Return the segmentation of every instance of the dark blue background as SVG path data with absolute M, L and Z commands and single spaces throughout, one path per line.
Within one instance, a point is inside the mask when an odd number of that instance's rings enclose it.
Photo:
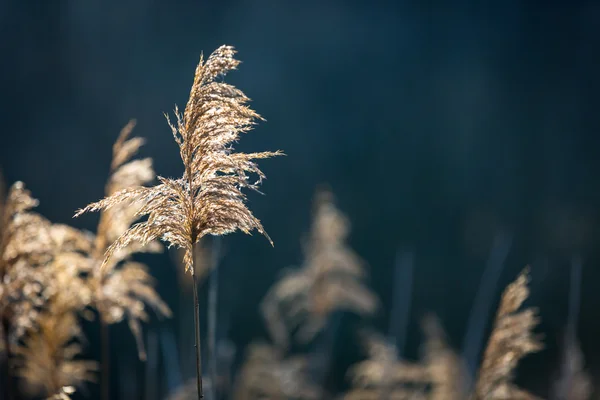
M 176 147 L 162 113 L 185 104 L 200 52 L 209 53 L 221 44 L 235 45 L 243 62 L 239 70 L 226 78 L 253 98 L 253 107 L 268 120 L 242 139 L 238 148 L 245 151 L 284 149 L 288 157 L 261 162 L 268 179 L 263 187 L 267 197 L 250 194 L 250 205 L 276 243 L 272 249 L 262 237 L 237 234 L 224 239 L 220 307 L 228 328 L 222 332 L 241 346 L 253 338 L 265 336 L 257 305 L 282 268 L 302 261 L 300 241 L 309 228 L 312 195 L 318 184 L 329 183 L 354 225 L 350 243 L 370 264 L 370 284 L 382 298 L 384 307 L 371 323 L 386 331 L 391 298 L 394 255 L 398 247 L 412 247 L 417 257 L 408 356 L 417 356 L 420 315 L 429 310 L 439 314 L 454 346 L 459 345 L 493 236 L 502 229 L 514 234 L 514 244 L 501 279 L 503 287 L 527 264 L 532 262 L 533 292 L 529 304 L 540 307 L 549 350 L 531 357 L 521 369 L 520 381 L 545 396 L 557 365 L 559 335 L 566 321 L 569 258 L 577 252 L 584 258 L 584 277 L 579 328 L 583 350 L 594 375 L 600 364 L 598 308 L 600 304 L 598 261 L 600 181 L 600 3 L 596 1 L 514 1 L 479 2 L 306 0 L 200 1 L 147 0 L 7 1 L 0 2 L 0 163 L 9 182 L 22 179 L 41 201 L 39 210 L 50 219 L 94 230 L 96 215 L 71 221 L 74 210 L 102 196 L 113 140 L 130 117 L 138 118 L 136 133 L 149 139 L 141 154 L 153 157 L 158 174 L 178 177 L 182 170 Z M 358 353 L 351 320 L 346 320 L 341 341 L 336 344 L 337 365 L 327 384 L 332 390 L 343 386 L 343 369 Z M 168 255 L 147 259 L 159 281 L 159 290 L 174 310 L 178 310 L 177 280 Z M 125 326 L 113 329 L 114 375 L 120 362 L 137 367 L 139 385 L 143 385 L 143 367 L 136 363 L 133 342 Z M 99 356 L 95 326 L 90 325 L 90 355 Z M 115 389 L 126 377 L 113 378 Z M 154 330 L 165 326 L 153 321 Z

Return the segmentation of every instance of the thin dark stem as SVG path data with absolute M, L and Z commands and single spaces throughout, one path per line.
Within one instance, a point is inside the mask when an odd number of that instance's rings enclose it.
M 10 363 L 11 357 L 11 351 L 9 334 L 10 330 L 10 324 L 6 318 L 2 322 L 2 334 L 4 343 L 6 362 L 5 369 L 6 367 L 5 382 L 5 398 L 8 400 L 14 400 L 14 395 L 12 382 L 11 367 Z
M 197 282 L 197 278 L 195 268 L 195 260 L 196 256 L 195 251 L 193 251 L 192 268 L 193 285 L 194 305 L 195 338 L 196 361 L 197 383 L 198 398 L 199 400 L 203 398 L 202 377 L 201 344 L 200 335 L 199 306 L 198 293 Z
M 210 392 L 211 390 L 211 400 L 217 400 L 217 374 L 216 335 L 216 331 L 218 308 L 218 269 L 219 247 L 219 238 L 215 237 L 213 241 L 211 266 L 212 268 L 209 284 L 208 315 L 208 345 L 209 373 L 211 381 Z
M 102 373 L 101 384 L 101 400 L 110 400 L 110 349 L 109 326 L 100 315 L 101 339 L 101 348 L 102 354 L 101 369 Z

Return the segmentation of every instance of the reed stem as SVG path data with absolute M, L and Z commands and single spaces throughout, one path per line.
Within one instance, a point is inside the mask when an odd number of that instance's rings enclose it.
M 194 311 L 195 333 L 195 343 L 196 361 L 197 383 L 198 399 L 200 400 L 203 398 L 202 375 L 201 346 L 200 331 L 199 310 L 199 306 L 197 278 L 195 268 L 196 251 L 193 251 L 192 266 L 193 287 L 194 303 Z
M 211 255 L 211 272 L 209 284 L 208 315 L 208 350 L 209 374 L 211 382 L 210 390 L 211 394 L 211 400 L 218 400 L 217 383 L 218 378 L 217 365 L 216 342 L 217 317 L 218 313 L 218 295 L 219 275 L 218 267 L 220 238 L 214 237 Z

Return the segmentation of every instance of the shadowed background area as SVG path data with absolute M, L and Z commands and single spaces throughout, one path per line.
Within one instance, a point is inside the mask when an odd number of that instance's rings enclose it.
M 473 2 L 293 1 L 198 1 L 148 0 L 10 1 L 0 2 L 0 90 L 2 138 L 0 142 L 0 165 L 9 183 L 21 179 L 40 201 L 39 211 L 53 221 L 93 230 L 98 217 L 93 215 L 72 221 L 73 211 L 101 197 L 109 168 L 112 142 L 130 118 L 138 119 L 134 134 L 148 138 L 141 155 L 153 157 L 157 174 L 174 178 L 182 173 L 181 159 L 163 113 L 185 104 L 200 52 L 209 53 L 221 44 L 234 45 L 243 64 L 226 78 L 253 99 L 252 106 L 268 120 L 242 139 L 236 148 L 243 151 L 284 150 L 288 156 L 259 163 L 268 178 L 262 189 L 267 195 L 249 194 L 250 206 L 276 243 L 273 249 L 262 237 L 237 234 L 224 238 L 220 274 L 219 335 L 236 343 L 240 360 L 245 346 L 252 338 L 267 337 L 257 305 L 283 268 L 302 262 L 302 239 L 309 230 L 312 198 L 318 185 L 328 183 L 352 223 L 351 246 L 369 263 L 369 284 L 381 298 L 383 307 L 373 319 L 360 322 L 345 318 L 334 346 L 334 368 L 325 385 L 335 392 L 345 387 L 344 370 L 360 354 L 353 329 L 362 323 L 387 332 L 392 308 L 394 263 L 398 249 L 411 249 L 415 266 L 406 350 L 408 358 L 417 356 L 420 339 L 419 321 L 425 312 L 434 311 L 440 318 L 454 347 L 461 347 L 466 325 L 495 236 L 507 233 L 512 241 L 493 299 L 529 263 L 532 270 L 532 294 L 527 304 L 540 308 L 547 350 L 529 357 L 519 369 L 518 382 L 544 396 L 558 368 L 558 345 L 566 323 L 571 258 L 580 255 L 584 267 L 578 332 L 587 364 L 595 378 L 600 372 L 599 265 L 600 213 L 600 4 L 596 2 Z M 133 339 L 124 324 L 113 330 L 113 392 L 124 393 L 123 385 L 147 385 L 144 366 L 136 360 Z M 178 311 L 179 291 L 173 258 L 166 255 L 146 258 L 164 300 Z M 150 336 L 171 325 L 180 330 L 177 311 L 175 321 L 151 321 Z M 89 328 L 89 354 L 98 359 L 97 332 Z M 90 398 L 96 398 L 96 386 L 89 385 Z

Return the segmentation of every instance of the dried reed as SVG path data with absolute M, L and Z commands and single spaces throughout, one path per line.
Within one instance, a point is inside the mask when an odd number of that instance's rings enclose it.
M 265 176 L 253 160 L 267 158 L 282 154 L 282 152 L 234 153 L 232 147 L 242 133 L 249 131 L 260 116 L 247 105 L 249 99 L 239 90 L 233 86 L 217 81 L 217 78 L 236 68 L 240 62 L 234 58 L 235 50 L 230 46 L 221 46 L 204 61 L 202 55 L 196 70 L 188 102 L 182 115 L 175 107 L 176 124 L 169 123 L 184 165 L 184 175 L 178 179 L 158 178 L 160 183 L 153 187 L 130 187 L 117 192 L 78 211 L 76 215 L 91 211 L 109 210 L 120 205 L 137 205 L 135 217 L 147 216 L 147 220 L 135 224 L 120 235 L 107 249 L 104 264 L 114 255 L 134 243 L 148 245 L 159 238 L 185 251 L 184 259 L 185 269 L 191 273 L 194 283 L 197 380 L 199 398 L 203 397 L 200 346 L 199 309 L 194 254 L 194 245 L 205 235 L 223 235 L 239 230 L 249 234 L 254 228 L 270 240 L 260 222 L 251 212 L 245 204 L 244 188 L 256 190 Z M 257 174 L 257 182 L 250 182 L 248 174 Z
M 377 297 L 360 281 L 365 275 L 364 264 L 357 254 L 347 246 L 346 241 L 350 228 L 348 219 L 335 206 L 333 195 L 329 190 L 322 190 L 317 193 L 315 204 L 316 208 L 308 244 L 305 249 L 305 260 L 301 269 L 291 269 L 272 287 L 265 297 L 261 305 L 261 310 L 273 339 L 280 348 L 285 349 L 289 346 L 288 332 L 300 326 L 297 336 L 301 342 L 308 342 L 323 328 L 330 314 L 336 310 L 348 310 L 365 316 L 374 312 L 378 304 Z
M 455 400 L 469 398 L 476 400 L 536 399 L 536 397 L 512 384 L 512 374 L 519 360 L 527 354 L 541 349 L 542 345 L 538 337 L 531 332 L 538 322 L 536 311 L 532 309 L 518 310 L 528 295 L 527 280 L 527 268 L 503 293 L 493 329 L 480 367 L 474 391 L 469 397 L 465 387 L 466 368 L 462 359 L 447 345 L 440 325 L 434 317 L 428 316 L 422 321 L 426 340 L 422 359 L 420 363 L 408 363 L 396 359 L 396 348 L 379 335 L 374 333 L 367 333 L 366 340 L 369 358 L 353 366 L 349 372 L 353 386 L 352 390 L 345 395 L 344 399 L 408 399 Z
M 146 355 L 141 330 L 140 321 L 148 321 L 148 316 L 145 304 L 153 308 L 159 316 L 171 317 L 171 310 L 163 301 L 154 288 L 154 281 L 144 264 L 131 260 L 136 253 L 163 251 L 159 241 L 152 241 L 141 245 L 135 241 L 122 247 L 110 258 L 105 260 L 104 255 L 109 245 L 119 238 L 138 218 L 137 212 L 141 206 L 122 202 L 102 210 L 92 248 L 87 253 L 91 273 L 87 282 L 92 294 L 92 306 L 96 308 L 100 316 L 102 355 L 102 399 L 108 400 L 110 383 L 109 371 L 110 359 L 110 349 L 108 325 L 127 320 L 137 344 L 139 358 L 145 361 Z M 139 187 L 152 181 L 155 176 L 150 158 L 140 159 L 133 159 L 145 140 L 139 137 L 130 137 L 136 121 L 132 119 L 121 131 L 113 147 L 109 178 L 105 188 L 105 193 L 108 197 L 123 190 Z
M 494 327 L 489 339 L 478 374 L 472 399 L 477 400 L 516 399 L 535 399 L 536 397 L 512 384 L 513 372 L 519 360 L 530 353 L 540 351 L 543 347 L 539 337 L 531 332 L 539 322 L 536 310 L 531 308 L 518 311 L 525 300 L 529 295 L 528 282 L 528 268 L 526 268 L 513 283 L 506 288 L 502 296 L 495 320 Z
M 14 354 L 16 363 L 12 366 L 29 386 L 50 395 L 56 394 L 64 385 L 79 384 L 83 380 L 91 379 L 94 363 L 72 359 L 79 354 L 80 348 L 73 339 L 80 333 L 76 314 L 89 305 L 90 295 L 83 281 L 83 275 L 87 272 L 85 264 L 81 262 L 83 253 L 91 248 L 91 238 L 88 234 L 61 224 L 54 224 L 30 210 L 38 204 L 19 181 L 11 187 L 7 201 L 2 204 L 0 239 L 0 269 L 2 276 L 0 291 L 0 307 L 7 357 L 9 364 Z M 11 398 L 10 376 L 6 384 Z
M 411 362 L 398 360 L 396 346 L 387 341 L 383 336 L 373 332 L 362 332 L 362 337 L 368 355 L 368 359 L 358 363 L 349 370 L 348 374 L 351 379 L 353 390 L 347 395 L 355 399 L 359 392 L 363 394 L 368 392 L 377 393 L 381 397 L 391 396 L 395 393 L 408 394 L 429 383 L 430 377 L 426 366 Z M 413 387 L 407 387 L 407 383 L 413 385 Z
M 40 279 L 42 275 L 36 274 L 36 268 L 44 265 L 49 261 L 52 241 L 48 233 L 49 222 L 37 214 L 31 211 L 38 203 L 25 188 L 23 182 L 16 182 L 10 189 L 5 201 L 4 195 L 0 199 L 0 312 L 1 332 L 6 359 L 7 369 L 4 385 L 6 399 L 12 400 L 14 396 L 11 373 L 13 368 L 11 364 L 12 358 L 13 345 L 24 332 L 32 327 L 38 314 L 38 308 L 43 304 L 42 291 L 44 282 Z M 0 185 L 0 190 L 4 191 L 4 186 Z

